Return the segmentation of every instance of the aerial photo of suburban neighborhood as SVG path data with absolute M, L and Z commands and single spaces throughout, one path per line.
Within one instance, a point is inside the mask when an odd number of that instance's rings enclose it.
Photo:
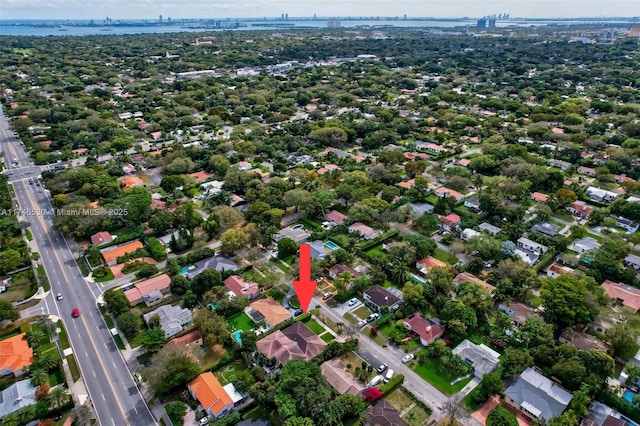
M 344 18 L 293 20 L 280 13 L 273 21 L 156 19 L 134 23 L 114 19 L 0 23 L 0 426 L 149 426 L 153 425 L 280 426 L 639 426 L 640 415 L 640 17 L 526 22 L 506 13 L 429 25 L 429 19 L 402 27 L 403 17 L 382 21 Z M 308 271 L 316 288 L 308 308 L 291 284 Z M 301 263 L 302 244 L 309 245 L 310 266 Z

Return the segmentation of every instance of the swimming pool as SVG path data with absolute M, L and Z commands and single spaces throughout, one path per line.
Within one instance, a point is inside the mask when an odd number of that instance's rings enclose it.
M 233 331 L 232 335 L 236 341 L 240 344 L 242 344 L 241 336 L 242 332 L 241 330 L 238 330 L 234 332 Z
M 195 265 L 190 265 L 181 269 L 179 272 L 180 275 L 185 275 L 191 270 L 195 268 Z
M 340 248 L 341 247 L 331 241 L 326 241 L 324 244 L 326 247 L 332 250 L 336 250 Z
M 425 284 L 426 282 L 425 280 L 418 276 L 412 273 L 410 273 L 410 279 L 411 279 L 416 282 L 421 284 Z
M 628 389 L 624 392 L 623 397 L 624 399 L 631 403 L 632 403 L 634 398 L 637 394 L 634 392 Z

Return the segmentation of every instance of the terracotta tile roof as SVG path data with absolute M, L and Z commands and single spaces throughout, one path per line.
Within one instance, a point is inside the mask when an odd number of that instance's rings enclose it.
M 440 187 L 434 191 L 438 197 L 443 197 L 445 196 L 455 198 L 456 200 L 460 199 L 464 197 L 464 195 L 454 190 L 444 187 Z
M 635 288 L 630 286 L 606 280 L 602 284 L 601 286 L 612 299 L 617 299 L 621 300 L 623 305 L 628 307 L 635 311 L 640 310 L 640 289 Z
M 189 174 L 189 176 L 195 179 L 197 183 L 200 183 L 205 181 L 214 176 L 204 171 L 199 171 L 194 173 Z
M 130 188 L 134 186 L 144 186 L 144 181 L 140 178 L 136 176 L 128 176 L 121 179 L 120 182 L 124 185 L 125 189 L 126 189 Z
M 445 268 L 449 266 L 448 264 L 433 257 L 432 256 L 428 256 L 418 261 L 417 263 L 421 266 L 428 270 L 432 269 L 434 267 L 445 267 Z
M 202 340 L 202 337 L 198 330 L 195 330 L 182 336 L 171 339 L 171 342 L 187 345 L 197 342 Z
M 312 331 L 311 331 L 303 322 L 297 322 L 291 326 L 269 335 L 256 343 L 257 349 L 268 358 L 275 358 L 282 364 L 292 359 L 308 361 L 314 358 L 322 352 L 326 344 L 321 338 Z
M 123 256 L 126 254 L 131 253 L 138 249 L 143 248 L 142 241 L 137 240 L 118 246 L 112 247 L 102 252 L 103 259 L 108 263 L 115 260 L 119 257 Z
M 426 318 L 420 313 L 415 313 L 403 320 L 406 327 L 416 334 L 425 342 L 429 344 L 441 336 L 444 331 L 444 327 L 436 324 Z
M 224 280 L 224 285 L 237 296 L 239 297 L 243 296 L 248 297 L 261 293 L 258 284 L 254 282 L 246 282 L 241 276 L 233 275 Z
M 0 371 L 7 369 L 11 369 L 11 373 L 21 370 L 34 362 L 33 352 L 24 338 L 26 333 L 23 333 L 16 336 L 11 337 L 0 342 Z
M 264 298 L 256 301 L 250 304 L 251 308 L 258 312 L 264 317 L 266 322 L 272 327 L 292 317 L 292 314 L 273 298 Z
M 166 208 L 166 204 L 168 204 L 164 201 L 155 199 L 152 201 L 150 206 L 151 210 L 162 210 Z
M 464 272 L 457 275 L 453 281 L 455 285 L 459 285 L 465 282 L 473 283 L 481 286 L 490 292 L 494 291 L 495 287 L 483 280 L 467 272 Z
M 342 225 L 347 218 L 347 216 L 340 212 L 336 210 L 331 211 L 325 215 L 325 218 L 334 222 L 338 224 L 338 225 Z
M 142 281 L 135 283 L 134 287 L 124 292 L 125 295 L 130 302 L 140 300 L 145 295 L 155 290 L 163 292 L 167 290 L 171 282 L 171 278 L 166 274 L 161 274 L 161 275 Z
M 229 405 L 233 404 L 233 401 L 213 373 L 209 372 L 205 372 L 196 377 L 193 381 L 188 384 L 193 393 L 205 410 L 210 409 L 214 414 L 217 414 Z
M 550 197 L 546 194 L 538 192 L 534 192 L 531 196 L 532 199 L 538 202 L 546 202 L 549 198 Z
M 97 246 L 111 242 L 113 239 L 109 232 L 103 231 L 95 234 L 91 236 L 91 241 L 92 245 Z

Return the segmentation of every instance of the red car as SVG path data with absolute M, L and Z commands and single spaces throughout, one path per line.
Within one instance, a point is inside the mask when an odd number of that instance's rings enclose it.
M 72 311 L 72 314 L 71 314 L 73 318 L 76 318 L 80 316 L 80 312 L 79 312 L 78 308 L 74 308 Z

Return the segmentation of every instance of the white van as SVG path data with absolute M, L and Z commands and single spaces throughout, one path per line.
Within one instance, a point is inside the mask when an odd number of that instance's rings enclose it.
M 376 375 L 367 385 L 367 387 L 371 387 L 375 386 L 380 383 L 383 379 L 383 376 L 381 375 Z
M 390 381 L 390 380 L 394 375 L 394 370 L 389 368 L 384 376 L 384 382 L 386 383 Z

